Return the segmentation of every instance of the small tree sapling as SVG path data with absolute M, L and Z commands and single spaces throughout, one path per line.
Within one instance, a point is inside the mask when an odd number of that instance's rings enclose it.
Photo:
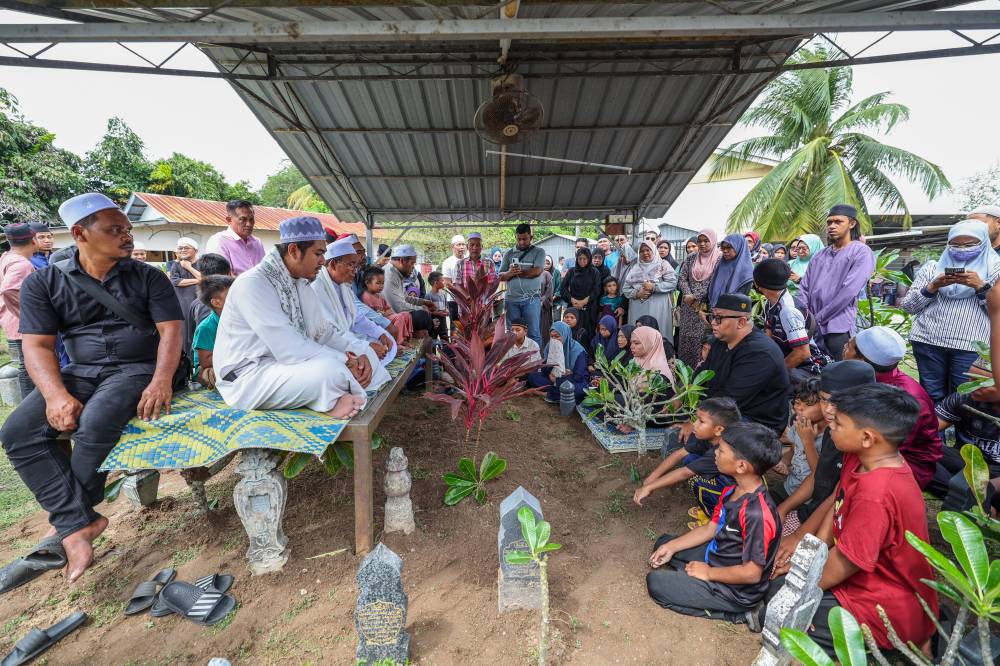
M 528 547 L 528 551 L 508 551 L 505 556 L 509 564 L 528 564 L 534 562 L 539 567 L 540 579 L 540 591 L 542 604 L 541 613 L 541 622 L 538 653 L 538 666 L 545 666 L 550 623 L 549 600 L 549 592 L 547 574 L 547 553 L 560 549 L 562 544 L 550 543 L 551 525 L 546 521 L 536 521 L 534 513 L 528 506 L 522 506 L 517 513 L 520 524 L 523 538 Z

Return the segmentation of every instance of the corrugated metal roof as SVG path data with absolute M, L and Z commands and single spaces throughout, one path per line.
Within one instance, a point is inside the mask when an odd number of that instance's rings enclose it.
M 141 202 L 151 207 L 161 214 L 166 222 L 226 227 L 226 202 L 189 198 L 142 192 L 135 192 L 126 212 L 136 208 L 136 204 Z M 363 236 L 366 228 L 362 224 L 341 222 L 336 215 L 255 205 L 254 210 L 255 226 L 267 230 L 277 230 L 281 221 L 292 217 L 303 216 L 317 217 L 325 227 L 340 233 L 355 233 Z
M 373 212 L 382 220 L 418 215 L 445 218 L 476 214 L 500 217 L 500 159 L 484 152 L 495 147 L 480 140 L 471 127 L 476 108 L 490 96 L 490 81 L 500 50 L 498 42 L 398 42 L 374 44 L 270 44 L 244 48 L 198 45 L 222 70 L 258 75 L 271 72 L 312 78 L 292 81 L 241 81 L 235 90 L 339 217 L 358 220 Z M 542 131 L 510 150 L 535 155 L 632 167 L 630 174 L 559 163 L 508 157 L 504 211 L 508 217 L 546 219 L 596 217 L 612 211 L 633 212 L 650 219 L 662 216 L 768 80 L 768 74 L 733 74 L 734 62 L 745 68 L 771 67 L 785 59 L 803 37 L 598 42 L 577 40 L 554 43 L 512 41 L 508 61 L 546 108 Z M 522 0 L 518 17 L 534 18 L 628 17 L 720 14 L 855 12 L 943 8 L 963 3 L 950 0 L 689 0 L 587 0 L 564 2 Z M 494 18 L 499 10 L 496 0 L 473 0 L 462 3 L 361 0 L 329 6 L 240 7 L 228 2 L 201 21 L 342 21 Z M 55 0 L 47 4 L 94 20 L 155 21 L 199 20 L 205 10 L 170 7 L 72 9 Z

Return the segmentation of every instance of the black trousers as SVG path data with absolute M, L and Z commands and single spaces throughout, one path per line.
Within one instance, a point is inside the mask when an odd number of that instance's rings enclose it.
M 12 361 L 16 364 L 18 371 L 18 382 L 22 401 L 33 391 L 35 387 L 25 367 L 22 349 L 22 340 L 8 340 L 8 348 Z
M 58 432 L 47 421 L 45 399 L 36 389 L 14 410 L 0 429 L 0 441 L 11 463 L 23 481 L 49 516 L 50 522 L 62 538 L 90 524 L 100 516 L 93 508 L 103 500 L 106 474 L 96 471 L 119 439 L 124 427 L 135 414 L 142 392 L 152 379 L 150 374 L 130 375 L 113 366 L 102 371 L 98 377 L 91 378 L 79 377 L 63 373 L 62 378 L 68 392 L 84 405 L 73 439 L 74 443 L 72 456 L 67 456 L 65 449 L 57 443 Z
M 843 349 L 845 344 L 849 341 L 851 336 L 848 331 L 843 333 L 829 333 L 819 337 L 819 341 L 821 345 L 835 361 L 839 361 L 843 360 Z
M 965 463 L 958 448 L 945 445 L 942 449 L 943 457 L 937 462 L 934 477 L 925 490 L 943 501 L 942 509 L 959 512 L 971 509 L 975 502 L 975 498 L 964 476 Z M 981 489 L 985 497 L 983 509 L 989 511 L 990 507 L 997 504 L 998 498 L 992 483 L 987 483 L 985 488 Z M 989 477 L 994 478 L 1000 476 L 1000 465 L 988 463 Z
M 422 308 L 421 308 L 410 311 L 414 332 L 419 331 L 424 331 L 430 334 L 434 331 L 435 323 L 430 312 Z
M 689 576 L 685 570 L 685 564 L 694 561 L 704 561 L 707 544 L 678 552 L 667 565 L 649 572 L 646 578 L 648 594 L 660 606 L 686 615 L 726 620 L 730 622 L 745 623 L 745 613 L 750 609 L 721 596 L 706 582 Z M 653 547 L 654 551 L 675 536 L 665 534 L 658 539 Z

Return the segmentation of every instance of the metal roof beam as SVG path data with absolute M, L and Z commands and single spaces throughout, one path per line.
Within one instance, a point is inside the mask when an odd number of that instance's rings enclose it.
M 349 179 L 354 180 L 378 180 L 395 181 L 418 180 L 493 180 L 499 178 L 499 173 L 493 174 L 350 174 Z M 506 178 L 557 178 L 589 177 L 624 176 L 622 177 L 656 175 L 660 173 L 656 170 L 633 170 L 629 173 L 621 172 L 598 171 L 551 173 L 545 173 L 537 172 L 533 173 L 515 174 L 507 173 Z M 338 176 L 314 175 L 307 178 L 322 180 L 337 180 Z M 693 174 L 696 170 L 673 170 L 670 174 Z
M 514 38 L 519 42 L 544 40 L 663 39 L 691 37 L 733 37 L 838 32 L 1000 29 L 1000 10 L 982 11 L 925 11 L 841 14 L 789 14 L 647 17 L 519 19 L 515 21 L 495 19 L 472 20 L 258 22 L 120 23 L 0 25 L 0 42 L 161 42 L 256 43 L 362 42 L 485 41 Z
M 350 128 L 320 127 L 309 129 L 321 133 L 342 134 L 460 134 L 475 133 L 475 129 L 471 127 L 461 128 L 434 128 L 430 127 L 412 128 Z M 631 125 L 594 125 L 542 127 L 534 131 L 538 133 L 550 132 L 629 131 L 656 130 L 664 129 L 685 128 L 692 123 L 680 122 L 670 123 L 641 124 Z M 279 127 L 272 130 L 277 133 L 300 133 L 305 130 L 294 127 Z M 701 127 L 731 127 L 733 122 L 714 122 L 697 125 Z

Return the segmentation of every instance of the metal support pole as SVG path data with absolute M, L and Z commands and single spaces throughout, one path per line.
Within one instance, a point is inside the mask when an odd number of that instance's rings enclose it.
M 369 211 L 367 214 L 365 223 L 366 229 L 366 247 L 367 255 L 373 263 L 375 262 L 374 251 L 375 247 L 374 242 L 375 214 Z

